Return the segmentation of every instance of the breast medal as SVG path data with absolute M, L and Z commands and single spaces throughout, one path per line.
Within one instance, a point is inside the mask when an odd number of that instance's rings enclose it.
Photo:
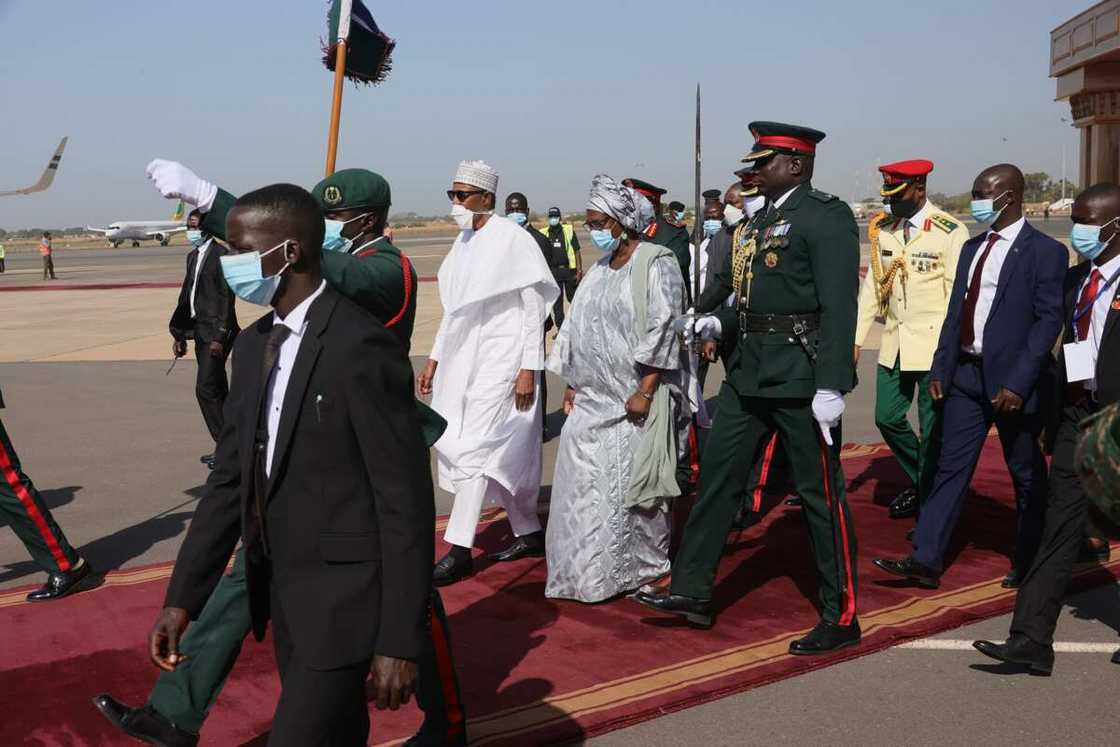
M 771 251 L 766 254 L 764 258 L 764 262 L 767 267 L 772 269 L 776 267 L 779 261 L 779 257 L 777 253 L 773 251 Z

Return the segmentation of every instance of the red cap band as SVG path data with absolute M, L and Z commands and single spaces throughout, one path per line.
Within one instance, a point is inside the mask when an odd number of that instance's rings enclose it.
M 763 136 L 757 138 L 755 147 L 763 146 L 783 149 L 800 151 L 811 154 L 815 153 L 815 143 L 804 139 L 789 136 L 773 135 Z

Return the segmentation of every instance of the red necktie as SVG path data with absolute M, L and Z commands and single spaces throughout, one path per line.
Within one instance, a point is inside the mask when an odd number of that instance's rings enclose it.
M 998 233 L 992 232 L 989 236 L 987 245 L 978 262 L 971 278 L 964 303 L 963 316 L 961 324 L 960 342 L 962 347 L 967 347 L 972 345 L 975 339 L 974 320 L 976 306 L 980 291 L 983 269 L 994 245 L 1001 237 Z
M 1086 340 L 1090 329 L 1092 313 L 1092 306 L 1096 298 L 1103 277 L 1098 269 L 1094 268 L 1088 282 L 1081 293 L 1076 308 L 1077 320 L 1076 324 L 1078 340 Z

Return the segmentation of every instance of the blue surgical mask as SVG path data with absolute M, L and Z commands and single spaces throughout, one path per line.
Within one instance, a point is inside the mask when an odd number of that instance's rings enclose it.
M 528 220 L 528 214 L 521 212 L 510 212 L 505 215 L 509 219 L 520 225 L 524 226 Z
M 324 237 L 322 247 L 324 251 L 336 251 L 349 253 L 353 245 L 353 239 L 346 238 L 341 235 L 344 226 L 350 222 L 368 217 L 369 213 L 365 213 L 346 221 L 341 221 L 330 219 L 324 219 L 325 229 Z
M 706 219 L 703 223 L 703 230 L 706 236 L 711 236 L 717 233 L 722 228 L 722 221 L 715 219 Z
M 195 229 L 186 229 L 186 238 L 189 243 L 196 248 L 202 246 L 206 241 L 201 230 Z
M 620 237 L 614 237 L 610 231 L 606 229 L 594 229 L 590 231 L 591 239 L 595 246 L 605 253 L 613 252 L 618 246 L 620 242 Z
M 678 211 L 674 213 L 677 222 L 683 222 L 686 215 L 686 211 Z
M 222 256 L 220 260 L 225 280 L 236 296 L 247 302 L 267 307 L 271 302 L 279 286 L 282 274 L 290 265 L 287 261 L 279 272 L 267 278 L 263 276 L 262 259 L 274 251 L 286 247 L 288 239 L 263 253 L 251 252 Z
M 1103 226 L 1095 226 L 1075 223 L 1072 227 L 1070 239 L 1073 249 L 1081 256 L 1091 261 L 1100 256 L 1111 241 L 1100 241 L 1100 234 L 1103 228 L 1119 219 L 1114 219 Z
M 1005 191 L 993 199 L 986 199 L 972 200 L 970 204 L 970 210 L 972 215 L 977 222 L 983 225 L 989 225 L 995 222 L 1006 206 L 996 211 L 993 204 L 1009 192 Z
M 561 221 L 560 217 L 549 217 L 548 221 L 550 226 L 559 226 Z

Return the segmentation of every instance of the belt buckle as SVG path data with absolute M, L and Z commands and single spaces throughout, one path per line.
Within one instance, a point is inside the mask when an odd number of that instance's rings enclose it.
M 803 336 L 806 333 L 807 329 L 805 322 L 801 319 L 794 322 L 792 329 L 793 334 L 799 337 Z

